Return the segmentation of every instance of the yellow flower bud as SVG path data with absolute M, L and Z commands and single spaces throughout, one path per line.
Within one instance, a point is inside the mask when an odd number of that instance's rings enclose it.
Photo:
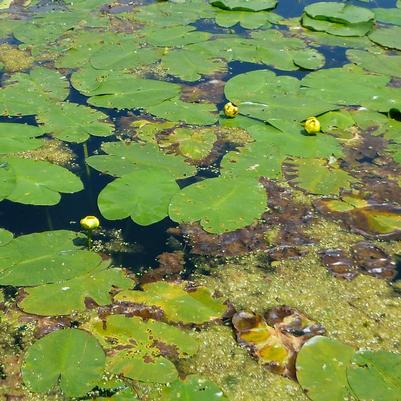
M 99 227 L 100 225 L 99 219 L 97 217 L 93 216 L 86 216 L 86 217 L 80 220 L 80 224 L 83 229 L 88 230 L 93 230 Z
M 224 112 L 225 116 L 229 118 L 233 118 L 239 113 L 239 109 L 237 106 L 230 102 L 229 102 L 224 105 Z
M 320 124 L 319 120 L 315 117 L 309 117 L 305 122 L 304 127 L 305 131 L 309 134 L 311 135 L 320 132 Z

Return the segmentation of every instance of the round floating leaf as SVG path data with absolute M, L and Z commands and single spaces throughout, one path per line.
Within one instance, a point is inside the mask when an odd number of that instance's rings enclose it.
M 180 380 L 173 382 L 170 386 L 165 388 L 162 394 L 161 401 L 174 401 L 178 400 L 183 401 L 228 401 L 228 399 L 217 385 L 210 381 L 197 375 L 188 375 L 184 381 Z
M 89 137 L 89 135 L 100 136 L 110 136 L 113 132 L 113 124 L 105 122 L 107 115 L 91 108 L 71 103 L 61 103 L 57 104 L 53 104 L 43 111 L 38 113 L 36 119 L 40 124 L 44 124 L 41 128 L 46 132 L 59 139 L 69 142 L 85 142 Z
M 353 24 L 348 24 L 338 23 L 326 20 L 314 19 L 305 14 L 303 16 L 301 21 L 303 26 L 316 31 L 327 32 L 328 34 L 346 37 L 347 36 L 353 36 L 360 37 L 366 35 L 372 29 L 373 25 L 373 21 L 359 23 Z
M 312 115 L 316 115 L 337 108 L 326 101 L 322 96 L 316 97 L 311 93 L 300 87 L 301 81 L 293 77 L 285 76 L 277 76 L 272 72 L 268 70 L 259 70 L 238 75 L 228 81 L 225 87 L 225 94 L 227 98 L 239 107 L 241 114 L 265 121 L 271 119 L 296 120 L 301 121 Z
M 21 73 L 17 73 L 11 76 L 6 82 L 5 87 L 0 90 L 0 110 L 2 115 L 31 115 L 36 114 L 41 110 L 46 110 L 49 105 L 56 101 L 62 101 L 68 96 L 69 90 L 69 83 L 61 74 L 54 70 L 50 70 L 42 67 L 36 67 L 31 70 L 29 74 Z
M 358 181 L 348 173 L 340 168 L 336 165 L 330 165 L 325 159 L 291 159 L 286 162 L 286 172 L 291 184 L 295 185 L 313 194 L 325 195 L 338 194 L 341 189 L 350 189 L 351 184 Z
M 156 306 L 162 309 L 167 319 L 176 322 L 201 324 L 213 320 L 220 318 L 226 310 L 226 306 L 221 299 L 214 299 L 208 289 L 204 287 L 200 287 L 192 291 L 185 291 L 183 285 L 160 281 L 143 285 L 143 291 L 139 291 L 129 290 L 120 292 L 115 296 L 115 300 L 119 301 Z
M 312 401 L 344 401 L 350 394 L 350 390 L 347 381 L 346 370 L 354 353 L 353 348 L 336 340 L 321 336 L 316 336 L 305 343 L 298 354 L 296 362 L 297 378 L 302 387 Z
M 308 48 L 307 49 L 300 50 L 293 52 L 293 60 L 294 64 L 304 69 L 311 70 L 315 70 L 321 68 L 325 65 L 325 59 L 324 55 L 317 51 L 318 50 Z
M 213 147 L 214 143 L 217 139 L 216 135 L 212 129 L 200 129 L 196 130 L 188 128 L 176 128 L 173 133 L 162 138 L 161 146 L 176 144 L 178 145 L 179 152 L 184 156 L 193 160 L 201 160 L 208 156 Z
M 171 199 L 174 194 L 179 191 L 179 187 L 175 180 L 174 176 L 168 171 L 156 168 L 143 168 L 143 169 L 127 174 L 107 185 L 100 194 L 98 200 L 98 205 L 101 212 L 104 217 L 111 220 L 121 219 L 129 217 L 138 224 L 143 225 L 149 225 L 157 222 L 168 216 L 168 207 Z
M 11 167 L 15 174 L 16 181 L 11 193 L 7 197 L 8 200 L 19 203 L 37 205 L 55 205 L 60 201 L 61 197 L 60 193 L 72 193 L 77 192 L 83 189 L 83 185 L 80 179 L 75 175 L 65 168 L 45 161 L 15 158 L 7 158 L 1 163 L 6 163 Z
M 210 3 L 214 6 L 224 9 L 235 11 L 239 11 L 243 10 L 248 11 L 255 11 L 255 12 L 274 8 L 277 4 L 277 0 L 210 0 Z
M 136 143 L 127 144 L 122 142 L 114 142 L 110 143 L 105 143 L 101 148 L 109 155 L 94 156 L 87 158 L 86 161 L 90 166 L 104 173 L 119 177 L 139 170 L 153 168 L 168 171 L 174 178 L 184 178 L 195 174 L 196 170 L 193 166 L 186 164 L 183 158 L 177 156 L 165 154 L 152 144 L 147 144 L 143 145 Z
M 0 229 L 0 247 L 5 245 L 10 242 L 13 238 L 13 234 L 9 231 L 5 229 L 1 228 Z
M 376 54 L 361 50 L 349 49 L 346 53 L 349 60 L 354 63 L 359 65 L 366 70 L 374 72 L 379 74 L 388 75 L 396 77 L 401 78 L 401 55 L 396 55 Z
M 15 174 L 14 171 L 9 164 L 9 163 L 0 160 L 0 201 L 8 197 L 12 192 L 15 186 L 16 182 Z
M 25 289 L 26 296 L 18 305 L 24 312 L 37 315 L 48 316 L 67 315 L 78 312 L 83 312 L 86 308 L 85 301 L 89 299 L 93 300 L 97 305 L 102 306 L 110 304 L 112 300 L 110 293 L 114 288 L 126 289 L 133 286 L 133 281 L 127 278 L 122 270 L 114 268 L 101 271 L 96 271 L 86 275 L 81 275 L 70 280 L 51 284 L 47 284 L 32 288 Z
M 401 50 L 401 27 L 395 26 L 393 27 L 389 27 L 377 29 L 372 32 L 369 36 L 369 39 L 378 44 L 385 47 L 393 49 Z
M 22 152 L 29 150 L 35 149 L 43 145 L 43 141 L 35 138 L 43 135 L 43 131 L 38 127 L 26 124 L 10 123 L 0 123 L 0 155 L 2 154 Z
M 266 192 L 262 185 L 254 177 L 240 177 L 236 178 L 226 177 L 219 177 L 205 180 L 189 186 L 185 188 L 174 196 L 170 204 L 169 213 L 171 219 L 179 223 L 191 223 L 199 221 L 204 230 L 211 233 L 222 233 L 231 231 L 248 226 L 256 221 L 267 209 L 267 197 Z
M 130 74 L 122 72 L 104 73 L 89 67 L 73 74 L 71 80 L 73 86 L 87 96 L 89 96 L 88 103 L 97 107 L 114 108 L 118 109 L 147 108 L 153 105 L 157 105 L 178 95 L 180 91 L 179 85 L 173 83 L 147 79 L 138 78 Z
M 198 52 L 185 49 L 178 49 L 169 52 L 162 59 L 162 66 L 167 69 L 168 73 L 181 79 L 187 81 L 196 81 L 200 79 L 202 75 L 210 75 L 217 72 L 224 72 L 226 69 L 226 63 L 221 60 L 210 58 Z
M 33 392 L 45 393 L 53 389 L 55 385 L 59 384 L 63 394 L 69 397 L 75 397 L 82 396 L 89 392 L 101 378 L 103 373 L 105 362 L 105 354 L 101 347 L 95 338 L 85 331 L 74 329 L 64 329 L 52 333 L 35 342 L 27 351 L 22 369 L 22 376 L 25 383 Z
M 83 250 L 74 245 L 74 241 L 78 239 L 77 233 L 71 231 L 61 230 L 24 235 L 16 238 L 3 247 L 0 256 L 0 285 L 30 286 L 48 283 L 59 282 L 95 270 L 101 262 L 101 257 L 95 253 Z
M 217 25 L 228 28 L 237 24 L 238 22 L 244 29 L 255 29 L 259 28 L 263 26 L 269 26 L 272 19 L 275 14 L 261 11 L 262 12 L 240 11 L 232 12 L 230 11 L 222 10 L 218 12 L 217 11 L 215 19 Z
M 152 114 L 160 118 L 172 121 L 181 121 L 188 124 L 205 125 L 210 125 L 216 122 L 218 118 L 216 106 L 210 103 L 192 103 L 184 102 L 179 99 L 172 99 L 159 104 L 148 107 L 147 110 Z
M 304 10 L 311 18 L 322 20 L 327 20 L 336 22 L 353 24 L 366 22 L 374 19 L 374 13 L 370 10 L 366 8 L 360 7 L 345 3 L 337 2 L 318 2 L 306 6 Z
M 399 401 L 401 392 L 401 355 L 384 351 L 360 351 L 355 353 L 347 370 L 348 381 L 354 393 L 359 400 L 384 401 Z
M 388 24 L 392 24 L 400 26 L 401 24 L 401 10 L 398 8 L 375 8 L 373 9 L 377 21 L 382 22 Z

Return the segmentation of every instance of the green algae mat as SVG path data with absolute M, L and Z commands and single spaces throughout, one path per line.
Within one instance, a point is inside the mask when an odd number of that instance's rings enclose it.
M 315 1 L 255 0 L 58 0 L 0 0 L 0 401 L 250 401 L 401 401 L 401 2 L 394 0 Z

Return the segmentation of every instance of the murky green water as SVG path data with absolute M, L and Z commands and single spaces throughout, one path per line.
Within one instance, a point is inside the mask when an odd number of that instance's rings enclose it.
M 273 0 L 229 0 L 123 1 L 85 0 L 73 1 L 0 1 L 0 401 L 28 400 L 255 401 L 340 401 L 347 400 L 398 401 L 401 387 L 400 327 L 401 177 L 401 3 L 395 0 L 332 2 Z M 93 229 L 79 223 L 86 215 L 98 218 Z

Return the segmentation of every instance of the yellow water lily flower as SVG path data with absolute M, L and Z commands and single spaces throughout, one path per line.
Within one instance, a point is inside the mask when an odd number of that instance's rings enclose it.
M 239 112 L 239 108 L 231 102 L 229 102 L 224 105 L 224 113 L 226 117 L 230 118 L 234 118 Z
M 100 226 L 100 222 L 98 218 L 94 216 L 87 216 L 80 220 L 80 224 L 83 229 L 91 231 L 99 227 Z
M 309 134 L 315 134 L 319 132 L 320 132 L 320 128 L 321 128 L 319 120 L 315 117 L 309 117 L 305 122 L 304 127 L 305 131 Z

